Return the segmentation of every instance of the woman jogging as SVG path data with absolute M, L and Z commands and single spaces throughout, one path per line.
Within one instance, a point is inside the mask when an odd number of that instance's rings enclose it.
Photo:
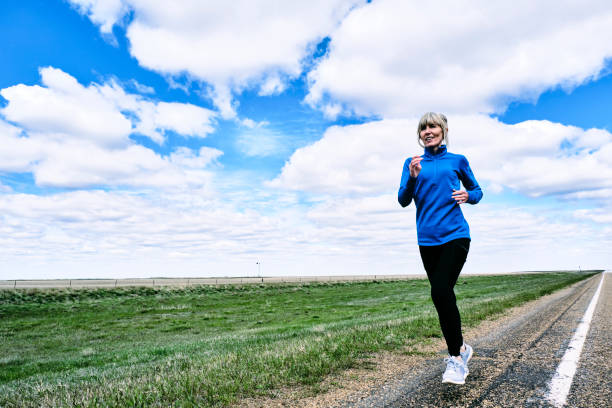
M 414 201 L 416 208 L 416 220 L 418 241 L 421 258 L 431 286 L 431 296 L 437 311 L 441 328 L 448 348 L 449 357 L 445 360 L 447 364 L 442 383 L 464 384 L 469 371 L 467 365 L 473 354 L 472 348 L 464 343 L 461 330 L 461 321 L 453 289 L 466 259 L 470 244 L 469 227 L 459 206 L 464 203 L 477 204 L 482 197 L 482 192 L 464 156 L 447 152 L 448 130 L 447 119 L 443 114 L 430 112 L 423 115 L 419 122 L 417 130 L 418 142 L 425 150 L 423 155 L 409 158 L 405 161 L 397 200 L 404 208 Z M 461 182 L 467 191 L 459 190 Z

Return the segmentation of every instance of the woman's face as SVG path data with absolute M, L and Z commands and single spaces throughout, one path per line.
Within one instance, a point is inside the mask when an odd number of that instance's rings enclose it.
M 443 140 L 443 133 L 442 129 L 439 125 L 433 124 L 427 124 L 425 128 L 420 131 L 420 137 L 423 143 L 426 148 L 437 148 L 442 144 Z

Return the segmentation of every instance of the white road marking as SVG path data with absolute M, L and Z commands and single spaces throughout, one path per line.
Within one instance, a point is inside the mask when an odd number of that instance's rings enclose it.
M 601 290 L 605 274 L 606 273 L 602 273 L 602 277 L 595 293 L 592 298 L 582 319 L 553 377 L 548 385 L 548 391 L 545 398 L 556 407 L 559 408 L 564 406 L 574 377 L 583 347 Z

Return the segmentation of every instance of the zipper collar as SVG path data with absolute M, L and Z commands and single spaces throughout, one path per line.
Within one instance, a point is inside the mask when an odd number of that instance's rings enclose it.
M 434 158 L 438 158 L 441 157 L 447 153 L 446 145 L 442 145 L 438 148 L 437 152 L 434 153 L 433 148 L 425 148 L 424 157 Z

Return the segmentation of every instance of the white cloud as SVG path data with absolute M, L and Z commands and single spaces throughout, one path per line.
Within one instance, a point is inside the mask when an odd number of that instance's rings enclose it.
M 575 192 L 575 193 L 566 194 L 565 198 L 572 200 L 574 199 L 578 200 L 587 199 L 592 199 L 605 202 L 607 203 L 612 195 L 612 189 L 607 189 L 603 189 L 591 190 Z
M 526 200 L 518 205 L 489 204 L 481 203 L 475 206 L 464 207 L 463 211 L 470 225 L 473 244 L 469 258 L 468 267 L 484 272 L 499 271 L 544 270 L 590 268 L 606 268 L 612 259 L 605 247 L 612 242 L 610 228 L 594 225 L 569 216 L 566 211 L 576 207 L 569 205 L 558 209 L 548 206 L 543 210 L 537 206 L 530 206 L 530 201 Z
M 107 149 L 88 142 L 67 141 L 61 142 L 48 140 L 45 135 L 32 134 L 29 138 L 5 138 L 0 135 L 0 158 L 7 158 L 0 163 L 0 171 L 15 172 L 31 172 L 37 185 L 42 186 L 80 188 L 96 186 L 180 188 L 188 187 L 193 188 L 209 185 L 213 174 L 207 167 L 223 153 L 215 149 L 203 147 L 197 154 L 187 148 L 178 148 L 167 158 L 161 157 L 151 150 L 140 145 L 133 144 L 121 149 Z
M 200 148 L 198 154 L 194 154 L 193 150 L 183 147 L 178 147 L 170 156 L 170 161 L 175 164 L 179 165 L 186 168 L 195 169 L 201 169 L 205 168 L 215 161 L 224 153 L 217 149 L 205 147 Z
M 534 197 L 545 195 L 559 195 L 610 188 L 612 184 L 612 163 L 606 158 L 612 146 L 612 133 L 599 129 L 584 130 L 573 126 L 567 126 L 547 121 L 528 121 L 509 126 L 489 117 L 472 115 L 452 117 L 449 122 L 451 147 L 466 154 L 476 172 L 484 179 Z
M 246 127 L 251 129 L 256 127 L 257 125 L 258 127 L 258 123 L 251 119 L 247 118 L 241 120 L 240 124 Z M 264 123 L 267 124 L 267 123 L 268 122 Z
M 235 142 L 236 146 L 245 156 L 258 157 L 274 156 L 288 152 L 289 147 L 286 143 L 286 136 L 281 133 L 267 127 L 265 123 L 261 123 L 249 128 L 247 123 L 247 128 L 239 133 Z
M 225 200 L 217 200 L 198 191 L 164 193 L 157 191 L 153 193 L 138 193 L 91 191 L 79 191 L 45 196 L 22 194 L 0 195 L 0 258 L 5 266 L 21 264 L 23 269 L 39 260 L 47 264 L 58 262 L 68 265 L 83 260 L 100 260 L 104 264 L 134 260 L 158 260 L 160 265 L 168 265 L 171 254 L 188 260 L 182 266 L 199 264 L 199 274 L 224 274 L 232 263 L 250 263 L 257 254 L 293 253 L 292 238 L 286 240 L 300 223 L 287 224 L 286 217 L 267 216 L 249 209 L 241 202 L 239 210 Z M 227 268 L 208 272 L 205 267 L 216 260 L 223 260 Z M 106 270 L 107 275 L 127 274 L 133 276 L 144 272 L 137 270 Z M 184 276 L 185 269 L 165 270 L 165 274 Z M 2 273 L 10 273 L 18 276 L 18 272 L 3 268 Z M 89 271 L 81 271 L 82 277 Z
M 25 137 L 21 136 L 22 131 L 0 119 L 0 171 L 9 172 L 24 172 L 29 170 L 33 164 L 40 156 L 40 148 L 38 144 Z
M 343 110 L 342 106 L 340 104 L 336 103 L 328 103 L 328 104 L 323 105 L 322 110 L 325 116 L 326 117 L 332 120 L 335 120 Z
M 394 193 L 374 196 L 345 198 L 333 197 L 328 197 L 313 206 L 307 213 L 307 219 L 315 225 L 316 231 L 309 239 L 324 246 L 334 248 L 334 251 L 343 253 L 347 256 L 357 256 L 358 251 L 366 251 L 370 257 L 380 258 L 388 256 L 397 258 L 401 262 L 407 263 L 407 254 L 416 255 L 416 242 L 415 213 L 414 207 L 403 209 L 398 205 Z M 327 252 L 326 248 L 320 251 Z
M 132 79 L 132 80 L 128 82 L 128 84 L 141 94 L 152 94 L 156 93 L 154 88 L 140 83 L 134 79 Z
M 385 120 L 358 125 L 344 126 L 335 126 L 328 129 L 319 141 L 295 151 L 283 168 L 279 177 L 270 182 L 270 186 L 317 193 L 356 194 L 370 194 L 390 191 L 399 183 L 402 166 L 407 154 L 416 145 L 416 136 L 413 130 L 416 126 L 412 120 Z
M 330 101 L 342 103 L 350 113 L 390 117 L 416 116 L 426 111 L 440 111 L 448 113 L 488 113 L 503 110 L 510 100 L 534 99 L 545 90 L 560 85 L 568 89 L 598 76 L 612 52 L 612 11 L 608 1 L 571 2 L 541 1 L 535 2 L 526 0 L 497 2 L 465 0 L 450 2 L 408 2 L 400 0 L 378 0 L 351 12 L 332 35 L 328 54 L 309 75 L 310 89 L 307 101 L 324 109 Z
M 203 96 L 211 98 L 218 109 L 221 116 L 225 119 L 233 119 L 237 117 L 236 110 L 238 102 L 233 99 L 231 87 L 223 83 L 219 83 L 208 88 L 207 93 Z
M 24 194 L 0 194 L 0 258 L 3 264 L 0 279 L 36 277 L 117 277 L 254 275 L 256 271 L 255 262 L 261 261 L 264 275 L 345 274 L 423 273 L 416 242 L 415 207 L 400 208 L 393 193 L 361 197 L 328 197 L 308 208 L 297 206 L 255 209 L 249 199 L 212 196 L 191 191 L 138 193 L 94 191 L 79 191 L 43 196 Z M 541 212 L 522 205 L 512 206 L 481 203 L 463 208 L 470 225 L 473 242 L 465 272 L 505 272 L 519 270 L 603 267 L 611 261 L 608 249 L 612 241 L 609 229 L 596 228 L 588 222 L 592 212 L 578 210 L 575 217 L 566 217 L 558 210 Z
M 40 70 L 43 87 L 37 85 L 29 86 L 21 84 L 2 89 L 0 93 L 9 103 L 0 112 L 6 119 L 19 125 L 29 132 L 41 132 L 78 138 L 80 140 L 88 140 L 99 145 L 110 147 L 125 146 L 128 142 L 132 126 L 129 119 L 122 115 L 113 102 L 102 95 L 94 85 L 86 88 L 77 82 L 75 78 L 58 69 L 48 67 Z
M 204 137 L 214 130 L 211 124 L 215 115 L 212 111 L 191 104 L 159 102 L 155 103 L 138 95 L 126 93 L 114 80 L 101 85 L 95 83 L 85 87 L 78 83 L 75 78 L 57 68 L 48 67 L 40 69 L 43 87 L 37 85 L 29 86 L 21 84 L 2 89 L 0 93 L 9 103 L 0 112 L 6 119 L 17 124 L 27 131 L 41 133 L 59 135 L 63 138 L 75 139 L 80 141 L 87 140 L 101 146 L 112 148 L 125 146 L 130 143 L 129 135 L 134 132 L 140 133 L 159 143 L 164 142 L 164 131 L 169 130 L 188 136 Z M 127 116 L 124 112 L 132 113 Z
M 583 219 L 592 221 L 597 223 L 604 224 L 612 224 L 612 212 L 609 210 L 612 210 L 612 206 L 608 205 L 608 208 L 590 209 L 582 209 L 574 211 L 574 216 L 579 219 Z M 609 194 L 607 198 L 611 197 Z
M 95 85 L 96 91 L 104 98 L 114 104 L 117 110 L 132 113 L 132 132 L 144 135 L 160 144 L 165 141 L 165 131 L 173 131 L 184 136 L 190 136 L 203 138 L 214 131 L 213 124 L 216 115 L 213 111 L 188 103 L 164 102 L 154 102 L 139 95 L 129 94 L 113 80 L 101 86 Z
M 599 129 L 586 130 L 545 121 L 529 121 L 509 126 L 485 115 L 449 116 L 449 150 L 466 155 L 478 180 L 494 186 L 493 191 L 499 192 L 503 186 L 529 196 L 556 195 L 560 196 L 582 192 L 591 192 L 612 188 L 612 133 Z M 378 194 L 398 189 L 404 159 L 422 152 L 416 141 L 416 120 L 392 120 L 388 119 L 359 125 L 329 128 L 318 142 L 295 151 L 277 178 L 270 182 L 270 186 L 321 194 Z
M 469 224 L 473 241 L 465 272 L 504 272 L 539 269 L 543 270 L 577 268 L 581 263 L 584 268 L 588 262 L 591 267 L 608 265 L 612 258 L 602 246 L 612 242 L 612 237 L 605 228 L 597 228 L 582 221 L 565 215 L 565 208 L 561 211 L 549 208 L 544 212 L 522 205 L 513 205 L 480 203 L 475 206 L 464 206 L 463 211 Z M 349 198 L 329 197 L 308 211 L 308 219 L 316 225 L 316 232 L 311 239 L 315 242 L 322 242 L 348 257 L 352 256 L 370 258 L 366 262 L 374 270 L 423 271 L 416 241 L 415 212 L 414 206 L 402 209 L 397 202 L 395 194 L 384 194 L 367 197 L 353 197 Z
M 86 14 L 95 24 L 100 26 L 101 33 L 111 34 L 113 25 L 128 11 L 125 2 L 121 0 L 70 0 L 82 14 Z
M 259 93 L 260 96 L 265 96 L 279 94 L 283 92 L 286 88 L 286 84 L 281 78 L 278 74 L 273 74 L 268 76 L 261 85 Z
M 130 51 L 142 66 L 165 74 L 176 75 L 188 74 L 211 85 L 210 95 L 224 118 L 235 118 L 235 105 L 230 94 L 262 80 L 261 93 L 266 94 L 278 93 L 284 89 L 286 80 L 297 77 L 302 70 L 303 59 L 313 51 L 313 46 L 325 37 L 355 5 L 364 3 L 360 0 L 318 0 L 307 2 L 279 2 L 244 0 L 229 2 L 204 2 L 196 0 L 182 1 L 180 7 L 169 8 L 165 2 L 144 0 L 124 0 L 120 6 L 115 2 L 89 0 L 81 3 L 79 10 L 86 15 L 105 32 L 123 15 L 117 10 L 131 10 L 133 17 L 127 28 L 127 36 L 130 42 Z
M 157 128 L 162 129 L 170 130 L 183 135 L 204 137 L 206 135 L 215 131 L 211 124 L 211 112 L 203 108 L 191 104 L 177 103 L 159 102 L 156 106 L 155 124 Z
M 43 86 L 27 86 L 22 84 L 3 89 L 0 93 L 8 102 L 0 112 L 12 125 L 0 119 L 0 170 L 11 172 L 32 172 L 37 185 L 62 187 L 121 186 L 162 187 L 166 188 L 203 186 L 209 183 L 212 174 L 205 167 L 222 153 L 216 149 L 202 148 L 198 154 L 180 149 L 169 157 L 165 158 L 131 140 L 130 135 L 134 133 L 143 134 L 160 143 L 164 141 L 165 131 L 172 131 L 185 136 L 204 137 L 214 130 L 211 124 L 214 112 L 191 104 L 156 102 L 126 92 L 115 82 L 82 86 L 70 75 L 58 69 L 48 67 L 40 70 Z
M 42 149 L 44 153 L 44 157 L 32 170 L 37 185 L 44 186 L 67 187 L 78 188 L 103 185 L 120 186 L 174 188 L 203 186 L 209 184 L 212 174 L 201 167 L 198 172 L 190 172 L 188 168 L 184 168 L 185 160 L 174 160 L 172 154 L 169 159 L 160 157 L 151 150 L 139 145 L 132 145 L 124 149 L 116 150 L 106 150 L 93 145 L 65 143 L 67 144 L 52 144 Z M 204 158 L 192 154 L 191 159 L 203 164 L 210 162 L 210 156 L 205 154 Z M 179 155 L 185 155 L 179 150 Z

